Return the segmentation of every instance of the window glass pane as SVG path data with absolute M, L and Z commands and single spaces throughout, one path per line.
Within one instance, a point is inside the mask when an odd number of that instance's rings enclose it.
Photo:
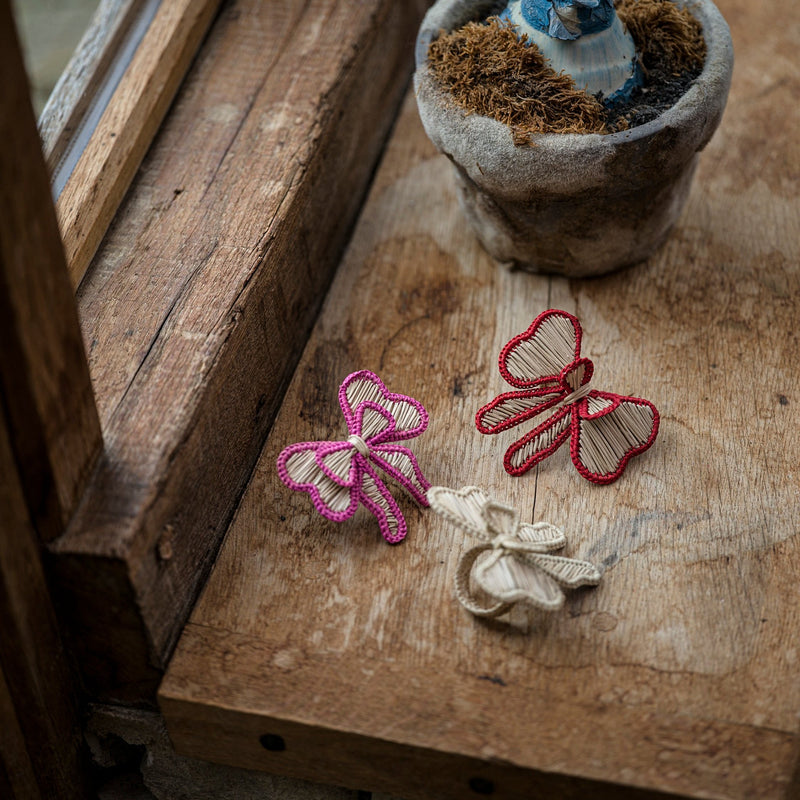
M 16 21 L 22 42 L 31 87 L 35 113 L 39 116 L 58 79 L 80 40 L 99 4 L 99 0 L 13 0 Z

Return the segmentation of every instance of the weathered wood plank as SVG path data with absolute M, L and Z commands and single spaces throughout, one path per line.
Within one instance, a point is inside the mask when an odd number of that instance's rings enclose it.
M 88 789 L 83 768 L 76 688 L 67 664 L 40 557 L 40 539 L 51 539 L 62 531 L 75 506 L 102 443 L 79 327 L 31 104 L 23 62 L 9 0 L 0 0 L 0 127 L 0 321 L 0 605 L 0 796 L 12 798 L 85 798 Z
M 0 593 L 0 733 L 0 791 L 5 787 L 2 797 L 31 798 L 85 798 L 87 794 L 81 751 L 82 741 L 74 682 L 69 672 L 40 558 L 36 531 L 31 519 L 11 443 L 9 420 L 5 415 L 4 404 L 0 404 Z
M 35 769 L 28 754 L 24 735 L 20 727 L 16 709 L 10 694 L 10 691 L 0 668 L 0 718 L 4 722 L 0 729 L 0 796 L 7 798 L 28 798 L 36 800 L 41 797 L 35 774 Z
M 535 676 L 538 683 L 504 668 L 501 673 L 481 673 L 482 658 L 471 669 L 455 671 L 432 659 L 424 666 L 391 660 L 399 649 L 386 647 L 382 655 L 315 653 L 312 648 L 189 623 L 159 697 L 170 735 L 179 753 L 239 767 L 393 793 L 408 800 L 457 800 L 485 793 L 502 800 L 528 800 L 532 797 L 633 799 L 681 797 L 785 797 L 786 782 L 775 768 L 791 766 L 795 739 L 788 733 L 684 714 L 662 713 L 654 707 L 599 702 L 590 669 L 584 668 L 563 687 L 553 686 L 568 670 L 563 666 Z M 623 686 L 642 687 L 642 676 L 632 669 L 614 676 Z M 264 751 L 261 736 L 281 736 L 286 749 L 276 752 Z M 199 698 L 195 703 L 180 702 L 175 694 Z M 411 622 L 422 617 L 414 607 Z
M 211 760 L 387 791 L 409 798 L 464 798 L 470 776 L 493 781 L 493 798 L 601 796 L 604 786 L 714 798 L 781 798 L 795 796 L 800 692 L 796 677 L 800 551 L 796 512 L 800 437 L 790 418 L 800 395 L 799 359 L 800 229 L 797 171 L 800 78 L 788 30 L 758 27 L 759 11 L 741 0 L 719 3 L 733 29 L 738 61 L 727 118 L 703 157 L 687 211 L 664 249 L 649 262 L 627 272 L 583 283 L 505 272 L 481 252 L 457 209 L 449 166 L 427 142 L 409 98 L 354 236 L 216 563 L 160 689 L 161 706 L 178 752 Z M 358 367 L 374 369 L 391 389 L 419 398 L 431 413 L 431 425 L 413 447 L 432 482 L 455 486 L 478 483 L 530 515 L 565 527 L 569 554 L 589 559 L 606 569 L 599 588 L 572 593 L 563 612 L 549 617 L 517 612 L 507 621 L 483 622 L 470 617 L 452 597 L 455 562 L 469 542 L 438 519 L 405 503 L 412 532 L 402 546 L 388 548 L 366 512 L 339 526 L 316 517 L 306 496 L 288 492 L 274 472 L 277 453 L 289 442 L 338 436 L 344 425 L 334 397 L 341 378 Z M 502 452 L 520 433 L 485 438 L 474 431 L 474 411 L 505 388 L 495 365 L 500 347 L 549 305 L 577 312 L 585 326 L 584 353 L 595 360 L 597 386 L 651 398 L 663 413 L 660 438 L 612 487 L 591 486 L 577 474 L 564 451 L 550 458 L 535 475 L 513 480 L 502 470 Z M 286 751 L 266 754 L 257 741 L 267 731 L 285 736 Z M 772 121 L 770 144 L 756 143 L 752 115 Z M 794 13 L 786 1 L 776 13 Z
M 219 0 L 176 0 L 161 4 L 157 13 L 88 144 L 57 201 L 57 209 L 71 277 L 75 288 L 79 284 L 98 246 L 159 126 L 218 7 Z
M 22 57 L 9 0 L 0 0 L 0 141 L 0 311 L 0 594 L 0 796 L 23 798 L 82 798 L 87 796 L 75 686 L 67 664 L 40 557 L 40 541 L 59 534 L 72 513 L 102 443 L 76 311 L 52 204 Z
M 75 507 L 102 445 L 100 431 L 74 299 L 68 276 L 37 132 L 21 55 L 8 2 L 3 2 L 0 8 L 0 64 L 4 78 L 0 91 L 0 226 L 0 399 L 8 415 L 12 447 L 23 478 L 23 487 L 39 536 L 48 541 L 60 533 Z
M 163 667 L 206 574 L 317 312 L 410 75 L 413 33 L 422 15 L 422 3 L 290 2 L 262 3 L 244 0 L 228 6 L 218 20 L 79 292 L 78 299 L 106 442 L 105 455 L 73 526 L 54 547 L 56 573 L 81 636 L 75 639 L 93 691 L 100 697 L 138 701 L 154 694 L 158 669 Z M 131 610 L 120 626 L 117 619 L 119 606 Z M 100 594 L 115 601 L 98 604 Z

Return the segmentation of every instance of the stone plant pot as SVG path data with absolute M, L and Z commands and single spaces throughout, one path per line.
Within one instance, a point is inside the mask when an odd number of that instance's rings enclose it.
M 533 145 L 515 146 L 508 126 L 481 115 L 470 115 L 450 101 L 445 91 L 435 82 L 427 66 L 427 47 L 442 29 L 450 31 L 489 12 L 493 0 L 438 0 L 424 17 L 417 40 L 414 83 L 420 115 L 429 138 L 454 164 L 462 205 L 483 246 L 495 259 L 537 272 L 556 273 L 572 277 L 596 275 L 642 261 L 659 247 L 676 221 L 687 198 L 699 151 L 707 144 L 720 121 L 727 98 L 733 65 L 733 48 L 727 24 L 711 0 L 675 0 L 680 5 L 687 5 L 702 25 L 707 47 L 706 63 L 700 76 L 674 106 L 649 123 L 613 135 L 539 134 L 532 137 Z

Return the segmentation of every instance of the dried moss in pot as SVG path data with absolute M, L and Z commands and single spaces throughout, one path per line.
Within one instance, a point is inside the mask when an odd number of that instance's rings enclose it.
M 418 35 L 415 85 L 421 117 L 430 138 L 454 163 L 463 207 L 486 249 L 497 259 L 533 270 L 577 276 L 598 274 L 646 259 L 666 236 L 678 216 L 687 195 L 699 150 L 707 143 L 721 119 L 730 82 L 733 54 L 728 27 L 711 0 L 674 4 L 660 0 L 622 0 L 619 14 L 630 20 L 630 6 L 647 15 L 671 13 L 654 27 L 658 34 L 643 45 L 636 22 L 629 25 L 636 44 L 636 63 L 631 65 L 632 78 L 622 73 L 619 89 L 590 95 L 549 71 L 542 54 L 506 23 L 481 24 L 459 31 L 466 23 L 479 21 L 498 11 L 497 3 L 486 0 L 439 0 L 427 14 Z M 508 54 L 476 45 L 472 27 L 503 41 L 501 46 L 513 54 L 511 71 L 502 72 Z M 511 102 L 499 102 L 483 79 L 488 74 Z M 458 95 L 478 98 L 473 111 L 458 104 Z M 661 91 L 654 91 L 647 79 L 665 76 Z M 591 11 L 605 0 L 583 0 L 577 4 Z M 461 50 L 451 48 L 450 36 L 468 40 Z M 678 55 L 668 52 L 675 40 L 681 42 Z M 675 36 L 675 25 L 688 30 L 690 35 Z M 575 0 L 551 0 L 564 8 Z M 691 26 L 702 29 L 702 37 L 692 36 Z M 692 16 L 682 11 L 675 22 L 675 10 L 686 7 Z M 525 2 L 552 4 L 550 0 L 521 0 Z M 580 97 L 576 107 L 568 95 Z

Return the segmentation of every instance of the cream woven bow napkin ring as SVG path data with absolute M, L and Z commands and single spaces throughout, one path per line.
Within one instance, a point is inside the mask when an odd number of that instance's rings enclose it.
M 428 492 L 428 500 L 433 511 L 477 539 L 478 543 L 463 552 L 458 563 L 455 579 L 455 594 L 460 603 L 473 614 L 484 617 L 494 617 L 505 613 L 518 603 L 525 603 L 547 611 L 557 610 L 563 605 L 565 597 L 562 589 L 598 584 L 602 576 L 593 565 L 585 561 L 554 555 L 550 552 L 563 548 L 567 541 L 562 531 L 549 523 L 523 523 L 514 509 L 491 499 L 482 489 L 472 486 L 457 490 L 434 485 Z M 488 604 L 483 603 L 472 583 L 488 598 Z

